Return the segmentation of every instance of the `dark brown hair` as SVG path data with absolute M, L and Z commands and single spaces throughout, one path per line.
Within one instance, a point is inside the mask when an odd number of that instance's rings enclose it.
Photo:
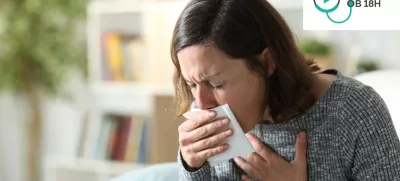
M 293 37 L 293 35 L 287 24 L 274 7 L 273 7 L 265 0 L 192 0 L 186 6 L 177 21 L 173 34 L 171 49 L 171 54 L 172 60 L 175 66 L 174 83 L 176 96 L 175 96 L 178 106 L 178 116 L 187 111 L 191 103 L 194 99 L 181 73 L 180 65 L 177 57 L 177 53 L 186 47 L 194 45 L 199 45 L 213 46 L 218 48 L 233 58 L 241 58 L 245 60 L 250 69 L 264 77 L 266 90 L 264 96 L 264 101 L 263 106 L 260 111 L 260 116 L 268 106 L 270 115 L 275 122 L 279 122 L 284 121 L 303 112 L 313 103 L 309 91 L 312 85 L 312 72 L 320 69 L 316 66 L 312 66 L 313 62 L 308 60 L 301 54 Z M 266 68 L 261 61 L 255 58 L 267 47 L 275 65 L 275 71 L 268 77 Z

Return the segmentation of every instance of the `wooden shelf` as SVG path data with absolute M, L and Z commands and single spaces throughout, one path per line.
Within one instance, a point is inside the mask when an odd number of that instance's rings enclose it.
M 154 83 L 126 82 L 122 82 L 102 81 L 98 81 L 90 84 L 90 87 L 94 94 L 105 95 L 152 95 L 156 94 L 163 95 L 173 95 L 174 92 L 172 82 L 171 84 L 161 83 Z
M 173 89 L 172 84 L 129 83 L 107 82 L 100 82 L 91 84 L 92 98 L 96 109 L 101 112 L 105 112 L 112 113 L 129 115 L 134 113 L 144 115 L 151 115 L 153 112 L 153 100 L 154 96 L 159 96 L 163 95 L 168 96 L 173 96 Z

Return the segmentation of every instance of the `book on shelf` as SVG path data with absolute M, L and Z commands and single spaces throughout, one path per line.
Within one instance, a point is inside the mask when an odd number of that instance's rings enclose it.
M 89 122 L 89 112 L 85 112 L 85 113 L 81 121 L 82 121 L 82 123 L 78 142 L 78 146 L 76 151 L 76 155 L 79 157 L 81 157 L 85 156 L 85 142 L 88 138 L 88 132 Z
M 146 77 L 148 73 L 148 67 L 146 59 L 146 48 L 143 40 L 140 36 L 136 36 L 124 34 L 113 32 L 103 33 L 101 42 L 102 72 L 102 79 L 108 81 L 143 81 Z
M 94 157 L 101 160 L 105 160 L 122 162 L 143 163 L 147 163 L 148 141 L 148 131 L 149 127 L 147 118 L 142 116 L 134 116 L 136 115 L 129 116 L 111 115 L 107 115 L 101 123 L 101 127 L 99 131 L 99 136 L 96 141 L 95 148 L 95 153 Z

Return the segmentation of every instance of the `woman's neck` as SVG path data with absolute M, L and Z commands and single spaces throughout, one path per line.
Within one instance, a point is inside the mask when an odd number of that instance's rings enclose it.
M 309 99 L 305 99 L 301 104 L 302 105 L 301 109 L 304 110 L 301 112 L 304 112 L 309 109 L 318 102 L 323 95 L 328 91 L 336 77 L 335 75 L 325 74 L 316 74 L 313 78 L 313 83 L 308 95 Z M 264 117 L 262 122 L 269 124 L 274 124 L 275 122 L 269 114 L 269 112 L 267 108 L 264 113 Z M 295 116 L 299 116 L 297 115 L 292 115 Z M 293 116 L 289 116 L 287 117 L 291 117 Z
M 335 75 L 327 74 L 316 74 L 314 79 L 314 83 L 312 88 L 310 91 L 311 94 L 313 98 L 317 101 L 324 95 L 325 95 L 328 90 L 329 90 L 332 84 L 336 77 Z

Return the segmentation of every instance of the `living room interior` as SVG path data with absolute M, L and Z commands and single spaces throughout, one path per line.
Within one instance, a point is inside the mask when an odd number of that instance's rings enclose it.
M 175 116 L 174 92 L 172 80 L 174 69 L 170 56 L 170 48 L 172 33 L 176 20 L 187 1 L 182 0 L 92 0 L 72 5 L 75 1 L 56 1 L 52 4 L 41 8 L 43 1 L 35 5 L 35 1 L 25 0 L 16 3 L 10 0 L 0 4 L 0 136 L 0 181 L 107 181 L 125 176 L 126 181 L 140 178 L 141 170 L 159 165 L 170 164 L 168 168 L 174 169 L 178 151 L 178 136 L 177 127 L 185 119 Z M 307 56 L 312 58 L 324 69 L 336 68 L 344 75 L 357 79 L 373 87 L 384 99 L 388 106 L 397 131 L 400 136 L 400 114 L 394 110 L 400 106 L 400 31 L 307 31 L 302 29 L 302 0 L 268 0 L 282 14 L 292 30 L 302 52 Z M 43 38 L 48 36 L 29 36 L 30 32 L 35 30 L 28 27 L 57 27 L 61 20 L 64 24 L 57 28 L 75 25 L 70 31 L 48 32 L 54 39 L 47 40 Z M 16 54 L 34 46 L 43 47 L 42 51 L 34 49 L 33 55 L 40 55 L 44 60 L 31 60 L 28 53 L 24 60 L 19 60 Z M 56 21 L 50 20 L 45 23 L 34 23 L 35 19 L 32 13 L 43 13 L 43 17 L 53 16 L 61 18 Z M 13 14 L 13 8 L 18 6 L 25 7 L 26 13 Z M 43 72 L 38 79 L 29 78 L 29 72 Z M 31 89 L 20 85 L 31 85 L 34 90 Z M 70 18 L 74 14 L 81 14 L 74 19 Z M 19 62 L 28 66 L 19 66 Z M 22 38 L 19 34 L 28 36 Z

